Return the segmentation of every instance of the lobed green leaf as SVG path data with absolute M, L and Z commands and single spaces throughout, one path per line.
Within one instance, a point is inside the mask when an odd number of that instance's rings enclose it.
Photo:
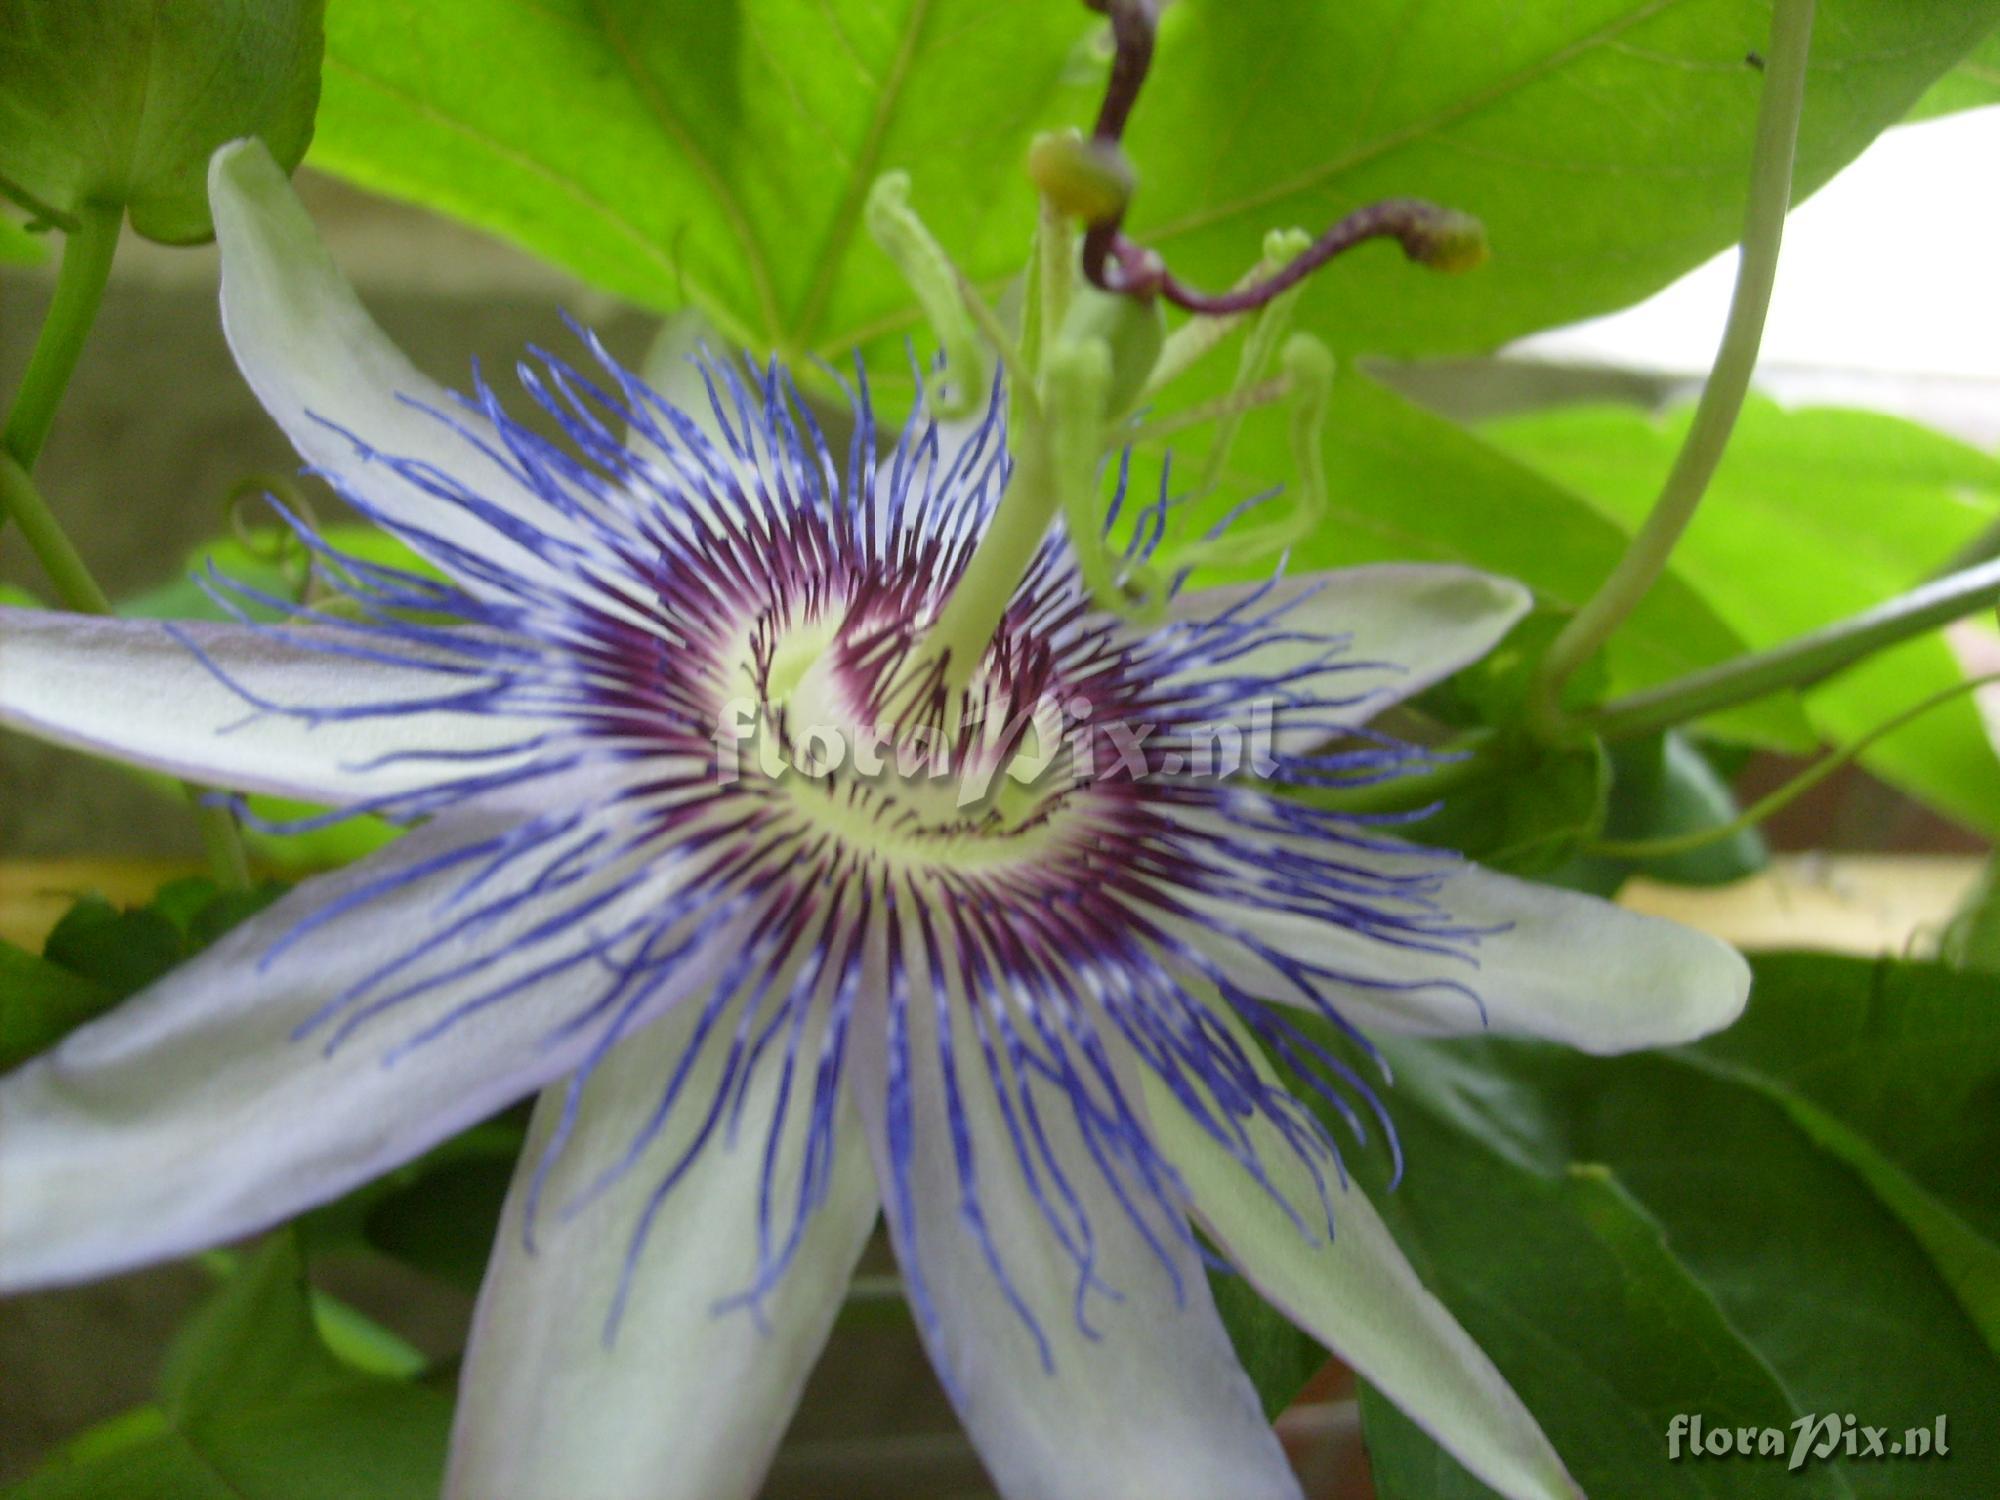
M 1067 0 L 836 0 L 806 9 L 778 1 L 450 0 L 413 9 L 394 0 L 346 0 L 329 17 L 327 80 L 314 162 L 363 185 L 430 204 L 492 230 L 644 306 L 701 306 L 726 338 L 790 355 L 872 348 L 889 357 L 916 321 L 910 298 L 883 258 L 856 242 L 860 200 L 877 173 L 911 171 L 916 205 L 969 274 L 990 286 L 1020 270 L 1033 206 L 1022 157 L 1036 127 L 1089 119 L 1103 59 L 1081 43 L 1092 18 Z M 1409 353 L 1470 350 L 1639 299 L 1736 238 L 1760 77 L 1749 56 L 1765 43 L 1766 12 L 1727 0 L 1587 0 L 1555 7 L 1415 10 L 1396 0 L 1304 8 L 1288 0 L 1185 0 L 1167 10 L 1156 67 L 1129 137 L 1141 180 L 1132 225 L 1195 280 L 1225 286 L 1255 261 L 1267 228 L 1323 225 L 1376 196 L 1424 195 L 1484 218 L 1495 261 L 1470 278 L 1428 277 L 1378 246 L 1316 280 L 1304 321 L 1343 350 Z M 1799 195 L 1815 189 L 1956 66 L 2000 17 L 2000 0 L 1825 0 L 1800 151 Z
M 876 176 L 893 169 L 911 173 L 914 200 L 970 274 L 988 279 L 1021 269 L 1034 210 L 1023 163 L 1034 130 L 1082 111 L 1089 92 L 1070 85 L 1071 55 L 1092 20 L 1081 6 L 994 0 L 833 0 L 807 7 L 784 0 L 554 0 L 438 0 L 417 8 L 392 0 L 346 0 L 329 14 L 325 94 L 313 163 L 368 187 L 433 205 L 495 232 L 637 303 L 658 309 L 699 306 L 725 339 L 792 356 L 865 342 L 875 323 L 903 323 L 908 297 L 891 264 L 862 233 L 861 206 Z

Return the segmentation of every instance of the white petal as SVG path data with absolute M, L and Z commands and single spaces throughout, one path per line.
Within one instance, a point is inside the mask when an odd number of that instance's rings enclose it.
M 214 785 L 338 805 L 414 791 L 471 774 L 499 771 L 523 762 L 525 744 L 551 727 L 545 722 L 481 712 L 419 711 L 308 720 L 306 713 L 432 701 L 471 690 L 485 679 L 440 652 L 424 667 L 415 647 L 389 647 L 396 661 L 371 660 L 358 653 L 380 648 L 358 634 L 318 629 L 285 630 L 217 623 L 103 619 L 0 606 L 0 723 L 70 746 Z M 442 752 L 431 760 L 409 751 Z
M 1363 1375 L 1460 1460 L 1471 1472 L 1509 1500 L 1579 1500 L 1580 1492 L 1534 1419 L 1481 1349 L 1421 1282 L 1362 1192 L 1324 1168 L 1334 1232 L 1326 1236 L 1316 1177 L 1266 1120 L 1248 1122 L 1260 1158 L 1274 1185 L 1317 1232 L 1310 1239 L 1242 1165 L 1192 1119 L 1166 1086 L 1148 1074 L 1147 1097 L 1156 1138 L 1183 1176 L 1197 1214 L 1217 1244 L 1270 1302 Z M 1224 1015 L 1246 1053 L 1275 1084 L 1253 1040 Z
M 879 1019 L 861 1018 L 850 1080 L 868 1131 L 888 1219 L 906 1277 L 920 1273 L 935 1309 L 935 1323 L 918 1318 L 931 1357 L 1001 1495 L 1016 1500 L 1296 1500 L 1299 1490 L 1214 1309 L 1201 1261 L 1158 1213 L 1150 1215 L 1168 1264 L 1151 1250 L 1098 1172 L 1062 1097 L 1040 1089 L 1036 1101 L 1051 1150 L 1095 1236 L 1095 1275 L 1124 1300 L 1092 1290 L 1081 1311 L 1093 1332 L 1079 1326 L 1078 1269 L 1051 1234 L 1020 1170 L 968 1020 L 959 1010 L 953 1041 L 983 1223 L 1011 1284 L 1046 1340 L 1047 1366 L 1035 1334 L 1005 1294 L 966 1215 L 948 1118 L 930 999 L 919 984 L 911 1004 L 911 1215 L 898 1210 L 890 1119 L 887 1046 Z
M 1170 605 L 1167 630 L 1176 622 L 1200 624 L 1228 617 L 1244 622 L 1268 619 L 1271 643 L 1169 676 L 1165 689 L 1220 677 L 1283 680 L 1285 692 L 1340 702 L 1299 715 L 1310 722 L 1288 731 L 1281 709 L 1274 742 L 1282 753 L 1301 753 L 1324 741 L 1332 730 L 1361 725 L 1388 708 L 1485 656 L 1532 606 L 1531 592 L 1511 580 L 1451 565 L 1379 565 L 1285 577 L 1268 584 L 1230 585 L 1182 593 Z
M 875 1183 L 858 1121 L 842 1108 L 828 1197 L 813 1214 L 793 1261 L 757 1310 L 716 1305 L 745 1291 L 758 1266 L 758 1204 L 766 1129 L 780 1092 L 776 1067 L 758 1069 L 743 1103 L 743 1127 L 732 1141 L 719 1127 L 654 1215 L 629 1273 L 626 1259 L 651 1197 L 695 1139 L 723 1080 L 724 1048 L 713 1040 L 697 1054 L 667 1124 L 608 1190 L 589 1198 L 583 1192 L 631 1151 L 682 1061 L 702 1008 L 698 997 L 619 1047 L 590 1076 L 574 1124 L 540 1189 L 531 1251 L 524 1236 L 534 1178 L 565 1110 L 566 1084 L 543 1094 L 482 1289 L 462 1383 L 447 1500 L 747 1500 L 754 1496 L 811 1366 L 827 1338 L 877 1211 Z M 803 1085 L 795 1086 L 773 1188 L 779 1206 L 794 1201 L 806 1115 Z M 606 1337 L 614 1298 L 629 1275 L 629 1292 L 612 1336 Z M 562 1211 L 573 1200 L 586 1204 L 572 1218 Z
M 1598 898 L 1505 876 L 1467 862 L 1453 865 L 1434 902 L 1454 923 L 1483 931 L 1464 956 L 1395 945 L 1363 936 L 1330 915 L 1323 919 L 1283 910 L 1247 895 L 1227 899 L 1197 898 L 1212 935 L 1203 945 L 1243 986 L 1265 999 L 1299 1002 L 1303 998 L 1262 959 L 1225 935 L 1239 932 L 1285 956 L 1375 983 L 1330 984 L 1329 997 L 1345 1018 L 1366 1030 L 1433 1036 L 1485 1033 L 1542 1037 L 1593 1053 L 1609 1054 L 1688 1042 L 1727 1026 L 1743 1011 L 1751 972 L 1736 950 L 1706 934 L 1667 920 L 1630 912 Z M 1436 855 L 1415 850 L 1392 854 L 1262 834 L 1276 847 L 1391 872 L 1438 868 Z M 1268 873 L 1242 859 L 1211 854 L 1230 863 L 1239 883 L 1252 891 L 1267 887 Z M 1213 834 L 1223 824 L 1212 814 L 1184 813 L 1184 822 Z
M 631 886 L 613 887 L 611 872 L 584 873 L 587 827 L 499 860 L 494 830 L 458 819 L 436 821 L 359 864 L 307 884 L 138 996 L 0 1080 L 0 1290 L 81 1280 L 201 1248 L 263 1228 L 377 1175 L 574 1067 L 597 1028 L 565 1026 L 606 993 L 612 971 L 602 941 L 671 907 L 675 872 L 651 867 Z M 644 998 L 650 1012 L 703 983 L 727 945 L 720 933 Z M 411 882 L 359 905 L 351 898 L 399 875 Z M 444 864 L 458 851 L 484 849 L 482 856 Z M 440 1031 L 465 1005 L 493 998 Z M 352 1004 L 327 1017 L 329 1004 L 351 994 Z M 534 885 L 537 899 L 509 903 Z
M 540 574 L 539 545 L 525 546 L 467 510 L 439 498 L 357 450 L 357 439 L 376 454 L 428 463 L 544 538 L 575 540 L 577 530 L 566 517 L 433 412 L 444 413 L 500 452 L 490 421 L 461 407 L 444 388 L 418 372 L 373 322 L 323 247 L 290 184 L 260 141 L 250 139 L 224 145 L 213 156 L 208 181 L 222 266 L 222 319 L 236 362 L 257 396 L 309 464 L 343 480 L 391 523 L 415 529 L 518 573 Z M 475 590 L 479 584 L 445 554 L 433 558 Z

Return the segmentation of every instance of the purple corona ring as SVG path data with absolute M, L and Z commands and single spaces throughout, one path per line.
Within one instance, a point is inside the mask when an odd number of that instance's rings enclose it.
M 0 1081 L 0 1288 L 90 1278 L 256 1232 L 378 1175 L 514 1100 L 540 1095 L 474 1322 L 446 1488 L 466 1500 L 751 1496 L 875 1225 L 885 1220 L 923 1341 L 1000 1491 L 1012 1500 L 1261 1500 L 1298 1491 L 1210 1300 L 1208 1269 L 1222 1262 L 1355 1367 L 1506 1497 L 1577 1493 L 1531 1416 L 1399 1254 L 1323 1126 L 1393 1153 L 1371 1034 L 1532 1033 L 1598 1052 L 1684 1041 L 1728 1022 L 1744 1002 L 1746 969 L 1726 947 L 1679 927 L 1489 873 L 1283 794 L 1284 784 L 1358 784 L 1403 774 L 1422 756 L 1366 728 L 1378 711 L 1486 653 L 1528 606 L 1518 585 L 1451 567 L 1379 567 L 1172 594 L 1164 619 L 1142 625 L 1095 608 L 1058 529 L 1040 538 L 993 638 L 967 663 L 935 650 L 929 631 L 984 540 L 1011 474 L 1001 401 L 959 425 L 917 414 L 883 434 L 855 375 L 849 437 L 830 444 L 779 368 L 699 360 L 649 386 L 597 350 L 588 372 L 546 356 L 521 371 L 539 426 L 434 388 L 371 325 L 261 147 L 220 152 L 212 181 L 227 334 L 249 382 L 312 467 L 423 564 L 393 569 L 314 544 L 331 599 L 271 623 L 157 625 L 0 609 L 0 723 L 211 784 L 385 816 L 408 830 L 371 859 L 308 883 L 145 993 Z M 1162 503 L 1132 498 L 1119 533 L 1144 552 L 1161 527 Z

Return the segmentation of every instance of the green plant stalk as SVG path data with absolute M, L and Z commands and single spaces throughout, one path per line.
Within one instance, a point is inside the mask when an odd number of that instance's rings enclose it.
M 109 598 L 96 581 L 23 466 L 9 453 L 0 451 L 0 516 L 11 516 L 21 524 L 22 531 L 51 580 L 64 607 L 79 613 L 106 615 L 113 613 Z M 239 832 L 228 810 L 206 804 L 200 787 L 182 783 L 196 814 L 209 864 L 218 881 L 232 888 L 245 889 L 251 884 L 248 860 Z
M 49 577 L 62 604 L 72 611 L 94 614 L 111 614 L 112 606 L 37 488 L 23 463 L 10 451 L 0 452 L 0 515 L 11 517 L 20 525 L 25 539 Z
M 1637 738 L 1786 690 L 1811 686 L 1884 649 L 1985 608 L 2000 605 L 2000 559 L 1924 585 L 1876 608 L 1780 645 L 1605 704 L 1581 716 L 1581 722 L 1606 741 Z
M 1047 353 L 1056 346 L 1071 301 L 1075 280 L 1076 234 L 1068 216 L 1043 197 L 1035 244 L 1036 297 L 1034 326 L 1029 330 L 1031 349 L 1025 353 L 1026 363 L 1038 376 Z
M 122 223 L 121 206 L 92 204 L 82 210 L 76 227 L 66 235 L 55 293 L 0 438 L 0 445 L 23 469 L 32 471 L 99 307 L 108 278 Z
M 838 1314 L 838 1326 L 845 1330 L 888 1327 L 907 1328 L 911 1323 L 911 1314 L 900 1277 L 892 1275 L 863 1275 L 853 1278 Z
M 1132 446 L 1154 446 L 1182 432 L 1224 418 L 1275 404 L 1290 394 L 1291 382 L 1281 375 L 1128 429 L 1124 434 L 1125 441 Z
M 1932 710 L 1984 686 L 2000 682 L 2000 672 L 1968 679 L 1931 695 L 1885 721 L 1854 742 L 1822 758 L 1800 774 L 1755 803 L 1724 825 L 1680 835 L 1637 841 L 1602 841 L 1589 846 L 1588 854 L 1638 860 L 1666 857 L 1703 848 L 1755 827 L 1861 755 L 1872 746 Z
M 1935 580 L 1966 570 L 2000 555 L 2000 520 L 1996 520 L 1961 547 L 1929 576 Z
M 1005 614 L 1006 607 L 1059 510 L 1061 494 L 1049 441 L 1038 412 L 1030 421 L 1013 424 L 1014 469 L 987 530 L 933 624 L 909 656 L 913 668 L 943 655 L 947 661 L 947 686 L 957 692 L 968 683 Z M 1032 394 L 1017 388 L 1012 399 L 1019 404 L 1032 403 Z
M 246 848 L 235 820 L 227 808 L 206 803 L 204 789 L 191 783 L 181 783 L 195 814 L 207 864 L 218 884 L 233 890 L 249 890 L 252 884 L 252 875 Z
M 1723 337 L 1685 441 L 1653 507 L 1612 573 L 1558 636 L 1539 668 L 1529 704 L 1535 724 L 1548 739 L 1559 739 L 1563 728 L 1562 691 L 1573 674 L 1598 652 L 1658 580 L 1701 501 L 1724 452 L 1749 389 L 1776 274 L 1784 222 L 1790 203 L 1792 178 L 1814 12 L 1814 0 L 1776 0 L 1750 175 L 1750 190 L 1737 277 Z

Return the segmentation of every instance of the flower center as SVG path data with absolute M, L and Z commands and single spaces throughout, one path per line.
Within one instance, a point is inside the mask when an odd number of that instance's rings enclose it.
M 964 694 L 890 691 L 913 640 L 916 613 L 863 606 L 779 620 L 766 615 L 750 631 L 738 673 L 752 711 L 736 744 L 719 734 L 720 770 L 727 777 L 732 755 L 744 789 L 839 842 L 855 857 L 903 872 L 986 870 L 1015 863 L 1046 862 L 1076 837 L 1084 794 L 1065 741 L 1064 699 L 1053 673 L 1020 673 L 1017 664 L 1048 657 L 1029 636 L 1004 633 Z

